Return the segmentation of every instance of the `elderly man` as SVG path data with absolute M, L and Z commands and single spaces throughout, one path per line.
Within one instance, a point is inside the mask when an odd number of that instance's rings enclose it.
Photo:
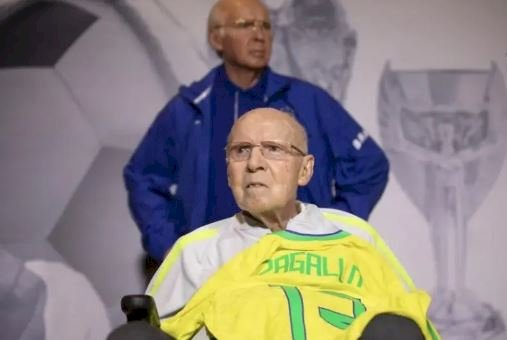
M 208 26 L 208 39 L 211 46 L 223 60 L 223 64 L 215 68 L 201 80 L 181 90 L 160 113 L 123 170 L 132 214 L 142 234 L 143 246 L 150 256 L 160 262 L 177 238 L 201 226 L 230 216 L 239 210 L 227 185 L 225 165 L 222 161 L 227 135 L 234 122 L 246 111 L 260 107 L 271 107 L 291 112 L 307 130 L 309 150 L 319 165 L 308 185 L 298 190 L 298 199 L 321 206 L 348 211 L 366 219 L 384 190 L 388 175 L 388 162 L 383 152 L 356 121 L 325 91 L 306 82 L 276 74 L 268 66 L 272 44 L 271 24 L 266 7 L 259 0 L 219 0 L 210 12 Z
M 315 157 L 308 153 L 307 136 L 304 128 L 292 115 L 270 108 L 262 108 L 250 111 L 238 119 L 230 132 L 226 148 L 227 180 L 241 212 L 233 216 L 199 228 L 178 240 L 151 281 L 146 293 L 154 297 L 162 320 L 161 329 L 177 339 L 188 339 L 193 337 L 199 329 L 206 329 L 211 338 L 227 339 L 440 339 L 425 317 L 430 300 L 427 294 L 416 289 L 409 277 L 381 239 L 364 220 L 339 210 L 325 209 L 297 201 L 297 188 L 309 184 L 314 172 Z

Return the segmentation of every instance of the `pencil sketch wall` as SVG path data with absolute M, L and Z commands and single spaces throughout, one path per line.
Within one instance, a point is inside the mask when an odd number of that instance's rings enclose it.
M 433 292 L 432 319 L 445 338 L 468 339 L 482 339 L 503 332 L 503 319 L 491 305 L 483 304 L 475 293 L 469 291 L 466 286 L 467 224 L 496 181 L 504 160 L 506 151 L 507 111 L 507 93 L 503 78 L 494 63 L 489 70 L 448 70 L 394 71 L 387 65 L 381 79 L 379 99 L 379 116 L 381 137 L 394 171 L 404 191 L 428 222 L 434 255 L 436 275 L 436 283 Z
M 220 60 L 207 46 L 205 32 L 207 13 L 215 0 L 122 0 L 100 1 L 74 0 L 0 0 L 0 200 L 0 322 L 4 335 L 10 339 L 100 339 L 123 320 L 118 302 L 123 294 L 142 292 L 145 283 L 142 271 L 143 256 L 137 229 L 129 215 L 121 174 L 123 165 L 159 110 L 180 86 L 200 78 Z M 507 74 L 507 3 L 503 0 L 470 1 L 454 0 L 267 0 L 275 29 L 274 54 L 270 65 L 276 70 L 315 82 L 332 93 L 387 151 L 393 173 L 386 191 L 370 220 L 400 258 L 417 285 L 435 294 L 432 315 L 446 340 L 507 339 L 503 324 L 507 313 L 507 274 L 500 262 L 506 257 L 507 169 L 504 160 L 507 149 L 507 92 L 504 81 Z

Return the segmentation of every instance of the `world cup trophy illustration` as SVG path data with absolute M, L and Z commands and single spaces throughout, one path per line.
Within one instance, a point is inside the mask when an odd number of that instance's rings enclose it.
M 267 0 L 265 2 L 269 9 L 273 28 L 273 53 L 270 64 L 276 71 L 309 81 L 325 89 L 338 100 L 345 101 L 346 91 L 350 78 L 357 45 L 357 35 L 348 22 L 345 10 L 340 0 Z
M 506 338 L 504 322 L 499 313 L 490 305 L 481 301 L 479 297 L 466 287 L 467 231 L 467 222 L 476 211 L 495 182 L 503 163 L 507 147 L 507 94 L 503 77 L 494 62 L 487 70 L 438 70 L 408 71 L 392 70 L 387 63 L 381 78 L 378 103 L 381 140 L 390 160 L 394 173 L 408 197 L 425 217 L 430 227 L 436 270 L 436 286 L 432 294 L 433 302 L 430 311 L 430 317 L 445 340 L 478 340 Z

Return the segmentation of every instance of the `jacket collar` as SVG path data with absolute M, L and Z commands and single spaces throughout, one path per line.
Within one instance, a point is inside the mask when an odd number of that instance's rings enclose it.
M 271 98 L 279 94 L 279 93 L 286 92 L 290 86 L 290 82 L 291 78 L 279 74 L 274 72 L 268 67 L 266 71 L 267 73 L 268 71 L 267 78 L 266 95 L 268 99 L 268 103 L 271 99 Z
M 210 100 L 209 100 L 213 84 L 219 68 L 224 66 L 222 65 L 217 66 L 208 72 L 205 77 L 198 81 L 193 83 L 189 86 L 184 86 L 180 87 L 180 95 L 197 107 L 202 112 L 208 111 L 210 107 Z M 265 71 L 267 74 L 267 79 L 266 92 L 267 102 L 269 102 L 271 98 L 278 94 L 287 90 L 290 84 L 289 82 L 290 78 L 273 72 L 268 66 Z

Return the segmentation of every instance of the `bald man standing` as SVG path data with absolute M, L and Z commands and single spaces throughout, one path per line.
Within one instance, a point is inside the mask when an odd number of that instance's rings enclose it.
M 132 214 L 142 234 L 143 247 L 153 259 L 161 261 L 176 239 L 200 226 L 231 216 L 239 210 L 227 183 L 226 169 L 223 159 L 227 135 L 234 122 L 246 112 L 259 107 L 269 107 L 288 112 L 300 121 L 308 133 L 308 147 L 319 166 L 308 185 L 298 190 L 297 197 L 302 201 L 351 212 L 366 219 L 382 194 L 388 178 L 388 162 L 383 152 L 356 121 L 325 91 L 307 82 L 273 73 L 268 66 L 273 40 L 268 11 L 263 3 L 257 0 L 219 0 L 212 9 L 208 21 L 208 42 L 224 62 L 212 70 L 201 80 L 181 89 L 160 113 L 146 134 L 123 171 Z

